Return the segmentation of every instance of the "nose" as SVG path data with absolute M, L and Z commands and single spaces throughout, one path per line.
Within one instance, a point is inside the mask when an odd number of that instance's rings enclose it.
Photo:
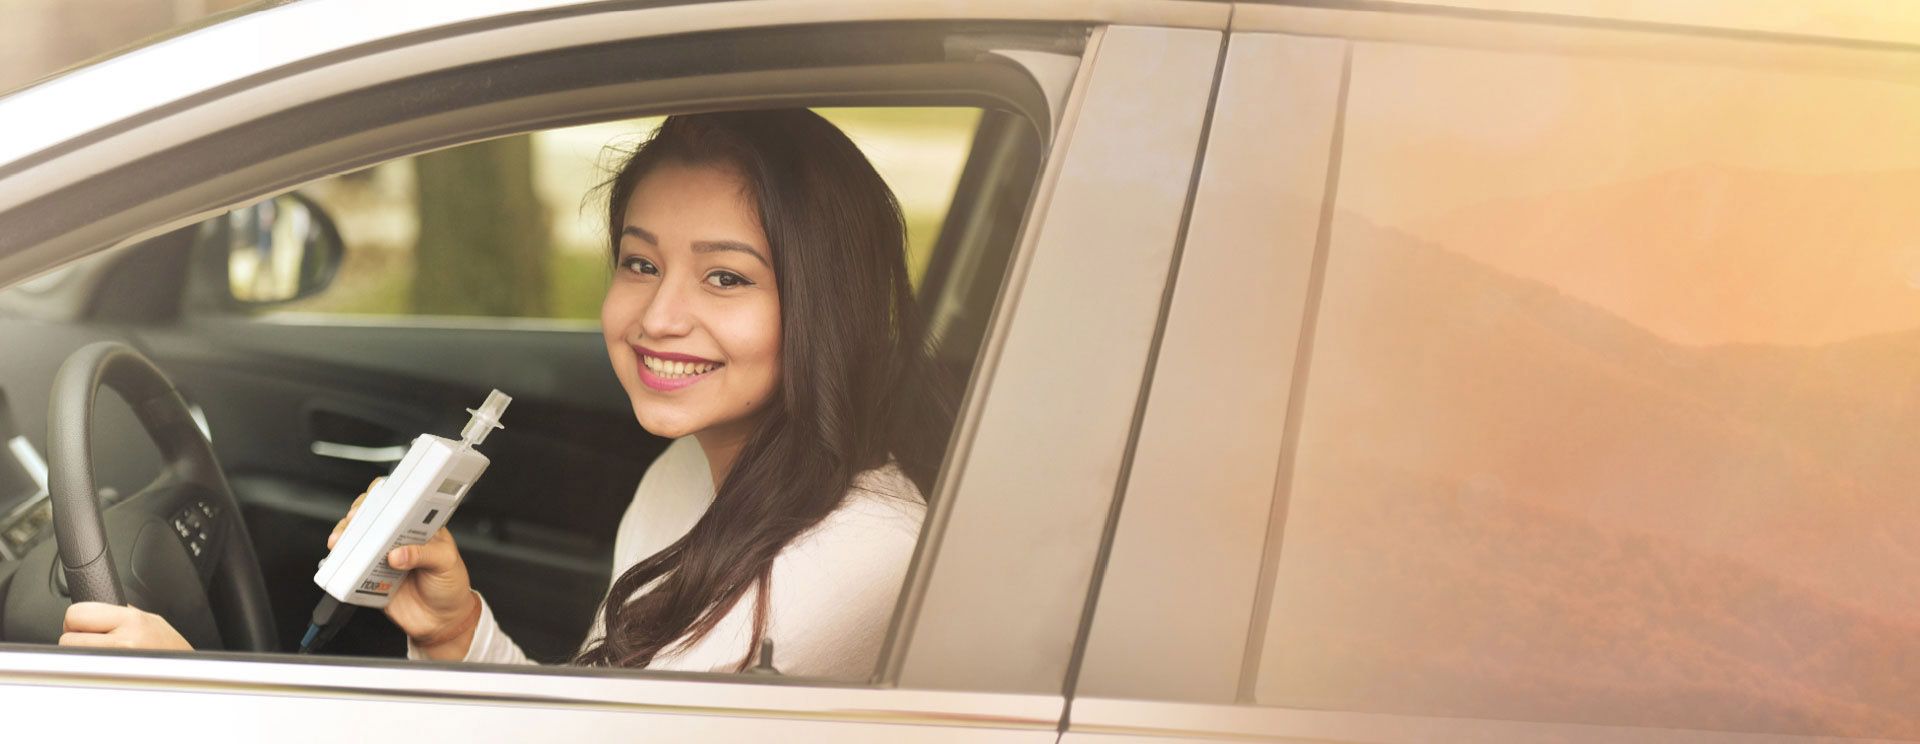
M 671 338 L 687 335 L 693 326 L 690 292 L 693 288 L 680 286 L 685 283 L 663 277 L 642 312 L 639 327 L 645 338 Z

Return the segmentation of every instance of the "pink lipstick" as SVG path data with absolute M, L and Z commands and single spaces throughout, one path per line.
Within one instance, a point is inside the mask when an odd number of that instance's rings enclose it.
M 632 345 L 638 359 L 637 370 L 641 381 L 650 388 L 664 392 L 670 392 L 688 387 L 706 378 L 723 367 L 724 363 L 692 355 L 651 350 L 641 346 Z

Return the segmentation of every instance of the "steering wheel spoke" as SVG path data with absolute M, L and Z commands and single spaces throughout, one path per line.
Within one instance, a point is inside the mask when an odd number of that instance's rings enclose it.
M 133 496 L 114 504 L 108 511 L 131 510 L 155 519 L 167 527 L 196 570 L 203 589 L 209 589 L 218 572 L 226 543 L 233 531 L 229 521 L 238 516 L 230 512 L 219 497 L 205 486 L 169 470 Z

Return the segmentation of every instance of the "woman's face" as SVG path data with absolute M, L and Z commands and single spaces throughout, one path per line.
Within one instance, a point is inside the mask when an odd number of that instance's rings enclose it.
M 638 183 L 628 203 L 613 276 L 603 304 L 601 320 L 610 359 L 640 424 L 655 435 L 672 438 L 701 433 L 743 439 L 753 428 L 779 383 L 781 322 L 771 252 L 744 181 L 731 168 L 660 163 Z

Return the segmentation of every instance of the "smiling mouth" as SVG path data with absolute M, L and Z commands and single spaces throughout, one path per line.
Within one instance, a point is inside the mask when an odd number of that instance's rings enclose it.
M 656 391 L 669 392 L 693 385 L 725 366 L 719 362 L 689 355 L 658 352 L 635 345 L 633 348 L 638 358 L 638 376 L 644 385 Z
M 645 354 L 640 354 L 641 363 L 648 371 L 661 378 L 672 380 L 696 377 L 710 372 L 724 365 L 717 362 L 694 362 L 666 359 Z

